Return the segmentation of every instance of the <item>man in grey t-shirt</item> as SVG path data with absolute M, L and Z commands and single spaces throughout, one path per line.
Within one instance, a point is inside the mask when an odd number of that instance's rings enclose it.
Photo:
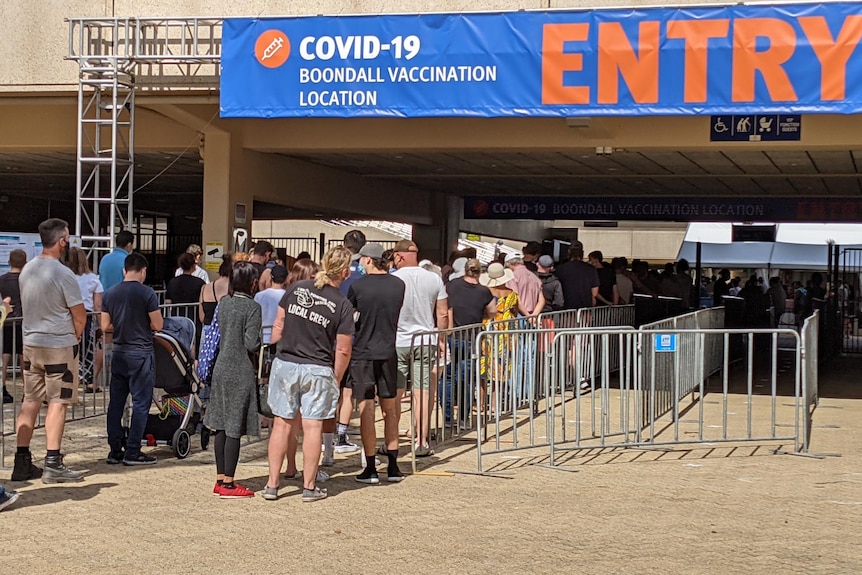
M 76 276 L 60 262 L 61 255 L 68 249 L 70 237 L 67 223 L 59 219 L 49 219 L 40 224 L 39 231 L 43 248 L 42 254 L 27 264 L 22 271 L 19 279 L 23 316 L 24 398 L 17 420 L 17 450 L 12 477 L 12 481 L 24 481 L 42 476 L 43 483 L 77 482 L 83 480 L 83 473 L 71 470 L 65 466 L 60 451 L 68 405 L 77 403 L 78 385 L 78 345 L 86 320 L 86 313 Z M 44 472 L 33 464 L 29 447 L 37 417 L 43 402 L 49 403 L 45 420 L 47 452 Z

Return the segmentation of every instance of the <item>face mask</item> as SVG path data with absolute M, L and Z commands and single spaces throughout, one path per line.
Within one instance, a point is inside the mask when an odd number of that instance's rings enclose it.
M 361 276 L 365 276 L 367 273 L 365 267 L 360 264 L 358 266 L 359 272 Z

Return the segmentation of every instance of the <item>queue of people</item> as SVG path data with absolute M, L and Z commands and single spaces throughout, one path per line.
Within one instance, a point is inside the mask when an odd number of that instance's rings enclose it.
M 364 484 L 380 484 L 378 469 L 384 456 L 387 482 L 400 482 L 398 431 L 404 394 L 409 388 L 415 419 L 413 451 L 418 458 L 432 455 L 430 421 L 438 396 L 445 397 L 445 421 L 451 424 L 458 406 L 458 426 L 467 427 L 473 397 L 462 390 L 453 397 L 450 357 L 469 357 L 473 341 L 435 336 L 432 332 L 482 324 L 529 326 L 544 312 L 631 303 L 635 294 L 675 296 L 691 306 L 695 284 L 684 259 L 656 273 L 646 262 L 614 258 L 609 265 L 599 250 L 586 256 L 582 242 L 573 241 L 563 262 L 557 264 L 535 241 L 484 266 L 470 249 L 455 253 L 442 268 L 421 258 L 418 244 L 404 239 L 389 250 L 351 229 L 340 246 L 324 254 L 319 265 L 306 253 L 274 263 L 275 248 L 267 241 L 258 242 L 250 253 L 224 257 L 214 281 L 198 266 L 202 252 L 195 244 L 179 257 L 176 276 L 168 283 L 165 302 L 194 305 L 204 340 L 217 338 L 217 350 L 202 423 L 213 433 L 216 477 L 212 493 L 226 500 L 256 496 L 235 479 L 243 435 L 257 435 L 262 420 L 258 408 L 258 352 L 269 345 L 274 355 L 268 382 L 268 403 L 273 415 L 269 444 L 269 475 L 261 497 L 276 501 L 283 481 L 300 477 L 295 458 L 302 430 L 302 501 L 311 502 L 327 498 L 325 468 L 334 464 L 334 454 L 362 451 L 365 463 L 355 479 Z M 146 284 L 148 260 L 134 250 L 134 235 L 122 230 L 116 237 L 117 248 L 102 259 L 98 276 L 90 271 L 85 252 L 69 249 L 69 228 L 64 220 L 50 219 L 40 225 L 43 253 L 28 264 L 24 252 L 10 254 L 11 273 L 0 277 L 0 292 L 12 317 L 22 317 L 20 337 L 4 336 L 4 370 L 11 354 L 21 354 L 25 396 L 18 416 L 14 482 L 41 478 L 46 483 L 83 481 L 83 473 L 66 467 L 61 450 L 66 408 L 77 401 L 79 380 L 87 392 L 99 393 L 95 381 L 105 357 L 100 335 L 111 345 L 110 398 L 107 415 L 108 464 L 153 465 L 157 459 L 140 449 L 155 384 L 154 332 L 162 329 L 164 321 L 157 296 Z M 480 405 L 508 376 L 512 367 L 486 360 L 500 352 L 481 362 Z M 45 423 L 47 450 L 40 469 L 29 448 L 37 415 L 44 401 L 49 405 Z M 755 289 L 777 309 L 787 294 L 777 280 L 764 295 L 754 278 L 738 294 L 753 299 Z M 536 350 L 519 346 L 519 371 L 534 373 Z M 723 269 L 712 290 L 716 299 L 731 294 L 730 273 Z M 360 446 L 351 442 L 348 432 L 355 401 L 359 407 Z M 374 415 L 378 404 L 383 416 L 383 443 L 379 447 Z M 131 418 L 127 431 L 121 425 L 127 397 L 131 396 Z M 813 276 L 811 286 L 795 290 L 812 298 L 820 286 Z M 17 496 L 2 492 L 0 507 Z

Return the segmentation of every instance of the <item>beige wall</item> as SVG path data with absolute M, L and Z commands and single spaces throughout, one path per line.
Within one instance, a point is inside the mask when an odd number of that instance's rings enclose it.
M 667 2 L 660 0 L 440 0 L 424 3 L 408 0 L 250 0 L 240 2 L 229 0 L 0 0 L 0 92 L 73 91 L 78 83 L 76 65 L 63 59 L 68 53 L 68 25 L 63 18 L 94 17 L 181 17 L 195 16 L 210 17 L 385 13 L 445 12 L 590 7 L 621 5 L 626 6 L 666 4 L 685 4 L 690 2 Z

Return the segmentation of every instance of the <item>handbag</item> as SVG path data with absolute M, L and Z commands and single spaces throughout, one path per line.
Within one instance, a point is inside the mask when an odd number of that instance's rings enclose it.
M 272 360 L 272 346 L 262 346 L 259 352 L 258 365 L 258 377 L 256 383 L 257 412 L 261 415 L 268 418 L 273 418 L 274 415 L 268 402 L 269 386 L 269 378 Z
M 197 369 L 198 375 L 202 382 L 208 385 L 211 384 L 213 370 L 219 352 L 220 336 L 220 328 L 218 320 L 218 304 L 214 313 L 212 322 L 206 334 L 201 343 Z

